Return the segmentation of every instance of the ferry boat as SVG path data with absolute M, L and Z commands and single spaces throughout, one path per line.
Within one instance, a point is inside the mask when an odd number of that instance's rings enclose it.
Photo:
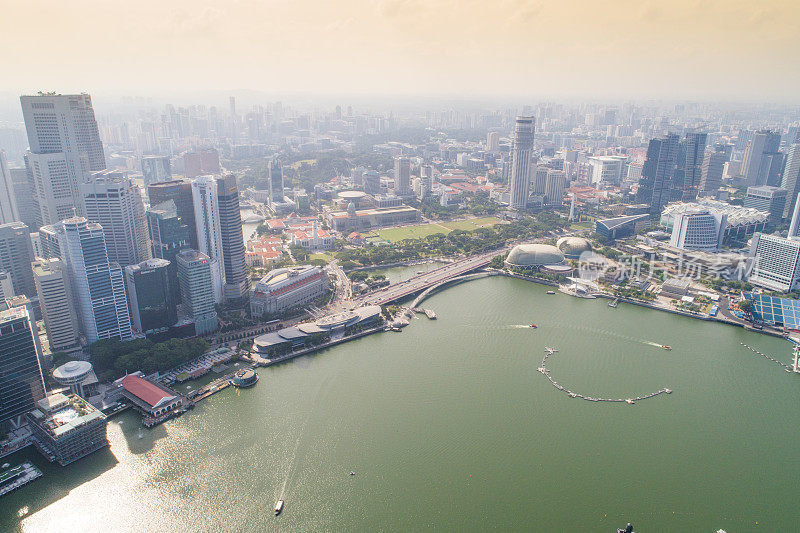
M 402 329 L 398 327 L 394 326 L 389 329 L 394 332 L 402 332 Z
M 534 324 L 531 324 L 527 327 L 535 329 L 538 328 L 538 325 Z
M 670 389 L 666 388 L 665 390 L 664 388 L 664 392 L 668 394 L 671 394 L 673 391 Z
M 284 501 L 285 500 L 281 499 L 276 503 L 274 510 L 275 517 L 276 516 L 278 516 L 282 511 L 284 505 Z
M 556 293 L 556 292 L 552 290 L 548 290 L 546 293 L 546 294 L 551 295 L 555 295 Z
M 628 398 L 628 399 L 625 400 L 626 403 L 631 404 L 631 405 L 635 403 L 633 399 Z

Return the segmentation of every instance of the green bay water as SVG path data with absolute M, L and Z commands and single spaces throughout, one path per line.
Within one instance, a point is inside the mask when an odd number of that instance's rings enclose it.
M 225 389 L 182 417 L 139 435 L 138 416 L 129 412 L 109 422 L 110 447 L 65 468 L 50 465 L 31 450 L 15 455 L 10 463 L 30 456 L 46 476 L 0 499 L 0 530 L 49 531 L 377 531 L 456 530 L 613 531 L 631 521 L 638 531 L 791 531 L 797 528 L 796 492 L 800 471 L 798 459 L 800 378 L 740 346 L 741 341 L 788 363 L 792 351 L 789 342 L 731 327 L 623 304 L 612 310 L 605 301 L 546 294 L 547 287 L 509 278 L 487 278 L 455 286 L 433 296 L 423 304 L 437 311 L 439 320 L 416 319 L 403 333 L 381 333 L 259 372 L 260 382 L 250 390 Z M 588 402 L 567 397 L 537 372 L 546 345 L 561 350 L 547 361 L 553 376 L 560 384 L 587 395 L 626 398 L 668 387 L 675 392 L 632 405 Z M 282 515 L 275 519 L 271 510 L 280 495 L 287 501 Z

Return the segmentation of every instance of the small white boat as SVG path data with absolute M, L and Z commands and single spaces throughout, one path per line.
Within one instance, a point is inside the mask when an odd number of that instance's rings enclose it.
M 354 476 L 355 474 L 354 470 L 353 472 L 352 470 L 350 473 L 350 476 Z
M 281 499 L 276 503 L 274 510 L 275 517 L 276 516 L 278 516 L 282 511 L 284 505 L 284 501 L 285 500 Z

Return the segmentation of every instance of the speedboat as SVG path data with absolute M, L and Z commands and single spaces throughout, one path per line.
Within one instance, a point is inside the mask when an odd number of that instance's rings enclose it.
M 354 470 L 353 472 L 352 470 L 350 473 L 351 476 L 354 476 L 355 474 Z
M 527 327 L 535 329 L 538 328 L 538 325 L 534 324 L 531 324 Z
M 545 294 L 552 295 L 556 294 L 555 291 L 551 290 L 548 290 Z
M 662 348 L 669 351 L 672 349 L 671 346 L 665 345 L 663 345 Z
M 278 516 L 282 511 L 284 505 L 284 501 L 285 500 L 281 499 L 276 503 L 274 510 L 275 517 L 276 516 Z

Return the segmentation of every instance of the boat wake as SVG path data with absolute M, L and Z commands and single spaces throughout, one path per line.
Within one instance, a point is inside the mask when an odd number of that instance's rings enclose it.
M 293 450 L 289 463 L 289 467 L 287 473 L 276 500 L 283 500 L 286 492 L 293 478 L 293 474 L 296 472 L 298 452 L 306 427 L 318 404 L 324 392 L 327 392 L 335 376 L 330 376 L 322 382 L 318 390 L 311 408 L 307 414 L 301 426 L 295 442 Z

